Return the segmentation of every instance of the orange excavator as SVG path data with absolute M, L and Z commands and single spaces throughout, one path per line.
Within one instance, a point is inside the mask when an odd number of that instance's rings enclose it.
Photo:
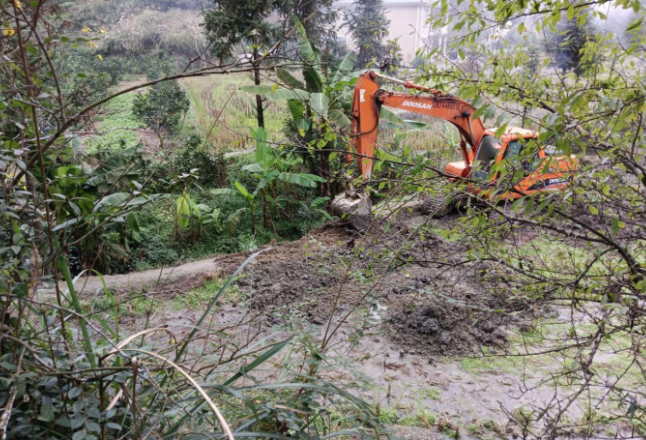
M 349 155 L 350 162 L 356 160 L 365 184 L 370 180 L 379 127 L 381 105 L 441 119 L 448 122 L 457 128 L 460 134 L 461 161 L 447 163 L 444 172 L 449 181 L 465 181 L 471 194 L 478 194 L 495 185 L 501 173 L 492 171 L 503 160 L 521 173 L 513 173 L 516 178 L 514 183 L 499 191 L 487 191 L 485 197 L 494 192 L 497 200 L 514 199 L 546 191 L 560 190 L 570 185 L 573 174 L 578 168 L 577 157 L 560 154 L 553 146 L 541 147 L 537 144 L 538 132 L 520 128 L 508 128 L 499 140 L 493 130 L 486 130 L 480 118 L 473 118 L 475 110 L 469 103 L 455 97 L 433 89 L 368 71 L 360 75 L 355 87 L 352 108 L 351 140 L 354 150 Z M 359 226 L 365 223 L 371 207 L 370 201 L 365 192 L 350 189 L 335 199 L 332 206 L 335 213 L 357 215 Z M 446 215 L 453 208 L 445 198 L 427 198 L 422 204 L 423 211 L 434 216 Z M 377 77 L 421 93 L 392 92 L 381 89 L 377 81 Z

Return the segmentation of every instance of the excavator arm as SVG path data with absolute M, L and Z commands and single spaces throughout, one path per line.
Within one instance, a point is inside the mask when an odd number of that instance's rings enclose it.
M 355 87 L 352 108 L 352 116 L 351 137 L 355 152 L 358 157 L 358 164 L 365 182 L 370 179 L 379 126 L 380 111 L 382 105 L 442 119 L 452 124 L 459 130 L 462 139 L 461 144 L 462 153 L 466 164 L 465 174 L 473 161 L 476 149 L 485 133 L 485 129 L 481 120 L 471 118 L 475 111 L 469 103 L 436 90 L 380 75 L 372 71 L 368 71 L 360 76 Z M 427 95 L 414 95 L 398 92 L 390 92 L 380 89 L 376 78 L 382 78 L 399 84 L 410 90 L 416 90 L 427 93 Z M 471 148 L 467 150 L 467 142 Z

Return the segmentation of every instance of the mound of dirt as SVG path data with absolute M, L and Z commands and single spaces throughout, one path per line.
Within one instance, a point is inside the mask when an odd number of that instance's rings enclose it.
M 328 226 L 314 231 L 299 241 L 278 246 L 262 254 L 246 268 L 237 285 L 248 295 L 250 305 L 254 310 L 263 312 L 270 323 L 281 322 L 298 315 L 315 324 L 325 323 L 332 314 L 339 315 L 354 307 L 378 304 L 382 324 L 393 343 L 405 351 L 429 355 L 448 355 L 472 353 L 481 345 L 505 345 L 505 332 L 486 310 L 491 307 L 491 295 L 487 289 L 487 280 L 479 274 L 487 272 L 477 265 L 463 264 L 460 260 L 461 246 L 429 233 L 422 236 L 410 233 L 411 220 L 416 225 L 426 220 L 408 212 L 399 219 L 392 219 L 387 229 L 376 228 L 363 237 L 338 226 Z M 250 253 L 226 257 L 227 269 L 232 273 Z
M 256 265 L 249 270 L 244 278 L 240 280 L 239 287 L 249 294 L 251 307 L 257 310 L 264 310 L 270 313 L 285 309 L 293 311 L 298 310 L 306 314 L 309 319 L 316 323 L 322 322 L 330 312 L 329 302 L 324 299 L 331 295 L 333 289 L 338 283 L 338 274 L 331 272 L 322 272 L 319 262 L 306 262 L 299 259 L 295 261 L 281 259 Z
M 389 331 L 390 338 L 399 346 L 411 353 L 427 355 L 463 355 L 478 351 L 481 345 L 503 346 L 508 342 L 505 331 L 500 320 L 496 324 L 492 317 L 481 311 L 475 311 L 466 304 L 437 297 L 414 300 L 406 299 L 396 304 L 390 314 L 391 324 Z
M 438 298 L 419 301 L 401 301 L 391 312 L 391 324 L 390 338 L 399 346 L 407 348 L 411 352 L 416 352 L 420 354 L 438 354 L 449 355 L 473 352 L 477 346 L 475 337 L 471 329 L 469 313 L 466 309 Z

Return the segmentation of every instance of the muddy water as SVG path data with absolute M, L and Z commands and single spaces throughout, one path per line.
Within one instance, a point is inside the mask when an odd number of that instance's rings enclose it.
M 460 358 L 410 354 L 408 349 L 399 349 L 388 342 L 386 334 L 375 334 L 361 338 L 358 342 L 351 338 L 354 328 L 344 325 L 332 340 L 328 353 L 332 364 L 343 358 L 328 374 L 344 379 L 342 383 L 352 382 L 362 384 L 354 391 L 367 401 L 389 410 L 395 410 L 400 417 L 413 416 L 422 410 L 435 415 L 437 421 L 447 421 L 453 425 L 461 426 L 461 439 L 473 439 L 464 429 L 471 424 L 481 424 L 486 421 L 495 421 L 503 430 L 507 420 L 501 408 L 512 411 L 516 408 L 530 406 L 547 400 L 550 396 L 549 390 L 523 393 L 523 383 L 518 376 L 502 372 L 469 372 L 462 367 Z M 258 320 L 247 308 L 229 305 L 219 307 L 205 327 L 210 327 L 212 335 L 207 342 L 213 342 L 219 337 L 215 335 L 219 330 L 226 329 L 228 342 L 238 344 L 249 338 L 249 325 L 237 325 L 242 321 L 257 324 Z M 202 313 L 201 309 L 175 311 L 163 310 L 151 317 L 149 327 L 164 327 L 174 333 L 177 340 L 181 340 L 193 329 Z M 431 439 L 450 438 L 434 429 L 407 427 L 394 427 L 397 433 L 407 439 Z M 280 339 L 288 333 L 278 332 L 268 324 L 254 334 L 259 341 L 272 335 Z M 314 325 L 309 328 L 310 335 L 320 341 L 326 325 Z M 155 344 L 167 346 L 168 338 L 161 334 L 147 339 Z M 378 324 L 386 310 L 381 306 L 371 322 Z M 130 328 L 133 332 L 143 328 L 143 321 L 137 319 Z M 262 373 L 271 377 L 274 372 L 267 370 Z M 509 427 L 510 439 L 515 431 Z

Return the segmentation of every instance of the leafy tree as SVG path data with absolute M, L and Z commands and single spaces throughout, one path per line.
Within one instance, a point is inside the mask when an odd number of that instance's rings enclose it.
M 134 101 L 133 106 L 133 111 L 134 115 L 155 132 L 159 138 L 160 144 L 163 147 L 164 134 L 172 134 L 175 130 L 183 114 L 187 112 L 190 106 L 190 102 L 185 91 L 179 85 L 177 81 L 163 81 L 152 86 L 147 94 L 138 95 Z
M 266 86 L 245 86 L 240 89 L 249 93 L 262 93 L 267 100 L 286 101 L 290 112 L 290 118 L 287 122 L 285 132 L 297 147 L 295 148 L 309 165 L 310 172 L 326 179 L 320 186 L 321 197 L 332 197 L 340 188 L 334 186 L 335 171 L 331 162 L 333 151 L 344 147 L 344 139 L 336 133 L 347 133 L 350 129 L 351 123 L 345 112 L 351 106 L 352 88 L 356 83 L 359 73 L 353 71 L 356 60 L 355 52 L 349 52 L 338 64 L 337 68 L 326 75 L 321 68 L 320 50 L 310 42 L 305 30 L 301 23 L 296 23 L 297 31 L 297 40 L 302 58 L 305 62 L 302 71 L 303 81 L 295 77 L 289 70 L 281 68 L 277 69 L 277 75 L 281 83 L 282 87 Z M 405 121 L 388 109 L 382 107 L 380 116 L 395 126 L 409 125 L 415 129 L 425 125 L 411 121 Z
M 335 133 L 335 129 L 350 130 L 350 121 L 343 108 L 348 102 L 349 96 L 342 93 L 345 87 L 350 86 L 356 82 L 356 76 L 350 77 L 356 58 L 354 52 L 348 53 L 340 63 L 337 69 L 326 76 L 321 68 L 320 51 L 309 40 L 305 30 L 301 23 L 297 22 L 297 38 L 301 57 L 304 61 L 302 72 L 303 82 L 286 69 L 277 69 L 277 75 L 284 87 L 260 86 L 241 87 L 247 93 L 262 93 L 268 100 L 287 101 L 291 116 L 288 126 L 289 133 L 303 154 L 303 159 L 310 162 L 312 173 L 328 179 L 333 176 L 329 161 L 330 150 L 334 150 L 339 141 Z M 321 196 L 331 196 L 329 183 L 322 183 L 321 188 Z
M 296 17 L 303 25 L 311 42 L 321 49 L 321 56 L 324 63 L 331 62 L 345 55 L 343 49 L 337 41 L 337 24 L 339 17 L 339 11 L 327 0 L 313 0 L 309 1 L 295 0 L 288 0 L 281 6 L 282 14 L 287 17 L 292 16 Z
M 276 182 L 281 181 L 286 187 L 289 194 L 289 185 L 295 185 L 306 188 L 315 188 L 321 183 L 326 183 L 325 179 L 315 175 L 305 173 L 293 172 L 274 150 L 267 141 L 267 135 L 264 129 L 260 128 L 251 132 L 256 141 L 255 157 L 256 162 L 242 167 L 246 171 L 251 172 L 258 181 L 256 188 L 251 192 L 237 180 L 234 185 L 236 189 L 222 188 L 211 190 L 214 195 L 237 196 L 243 196 L 248 203 L 248 207 L 235 212 L 225 221 L 225 227 L 231 232 L 240 219 L 241 214 L 248 211 L 251 219 L 251 234 L 256 235 L 256 222 L 255 215 L 259 203 L 257 199 L 261 199 L 262 203 L 263 227 L 268 228 L 274 228 L 273 220 L 274 210 L 278 197 L 279 199 Z
M 398 68 L 400 68 L 403 64 L 403 58 L 401 50 L 401 46 L 399 44 L 398 38 L 392 40 L 388 40 L 386 46 L 387 55 L 385 55 L 381 63 L 381 67 L 382 71 L 390 72 L 395 74 Z
M 371 63 L 379 63 L 389 52 L 384 42 L 385 39 L 388 35 L 388 27 L 390 22 L 387 18 L 383 0 L 355 0 L 353 4 L 354 9 L 347 12 L 345 25 L 349 27 L 354 42 L 358 50 L 357 59 L 358 67 L 362 68 Z
M 277 3 L 272 0 L 254 0 L 242 2 L 238 0 L 213 0 L 213 8 L 208 10 L 205 15 L 205 28 L 211 44 L 211 50 L 214 55 L 219 58 L 221 63 L 225 61 L 233 55 L 234 49 L 244 43 L 250 43 L 251 51 L 250 59 L 254 67 L 254 84 L 261 85 L 260 72 L 261 48 L 274 40 L 274 26 L 268 21 L 268 16 L 277 9 Z M 265 127 L 262 96 L 256 94 L 256 106 L 258 127 Z
M 586 61 L 584 51 L 586 44 L 594 41 L 594 30 L 590 20 L 589 15 L 585 12 L 581 12 L 576 19 L 564 17 L 562 21 L 556 26 L 556 32 L 552 32 L 548 33 L 547 44 L 547 49 L 551 54 L 556 65 L 559 68 L 564 72 L 572 70 L 580 77 L 593 60 Z

